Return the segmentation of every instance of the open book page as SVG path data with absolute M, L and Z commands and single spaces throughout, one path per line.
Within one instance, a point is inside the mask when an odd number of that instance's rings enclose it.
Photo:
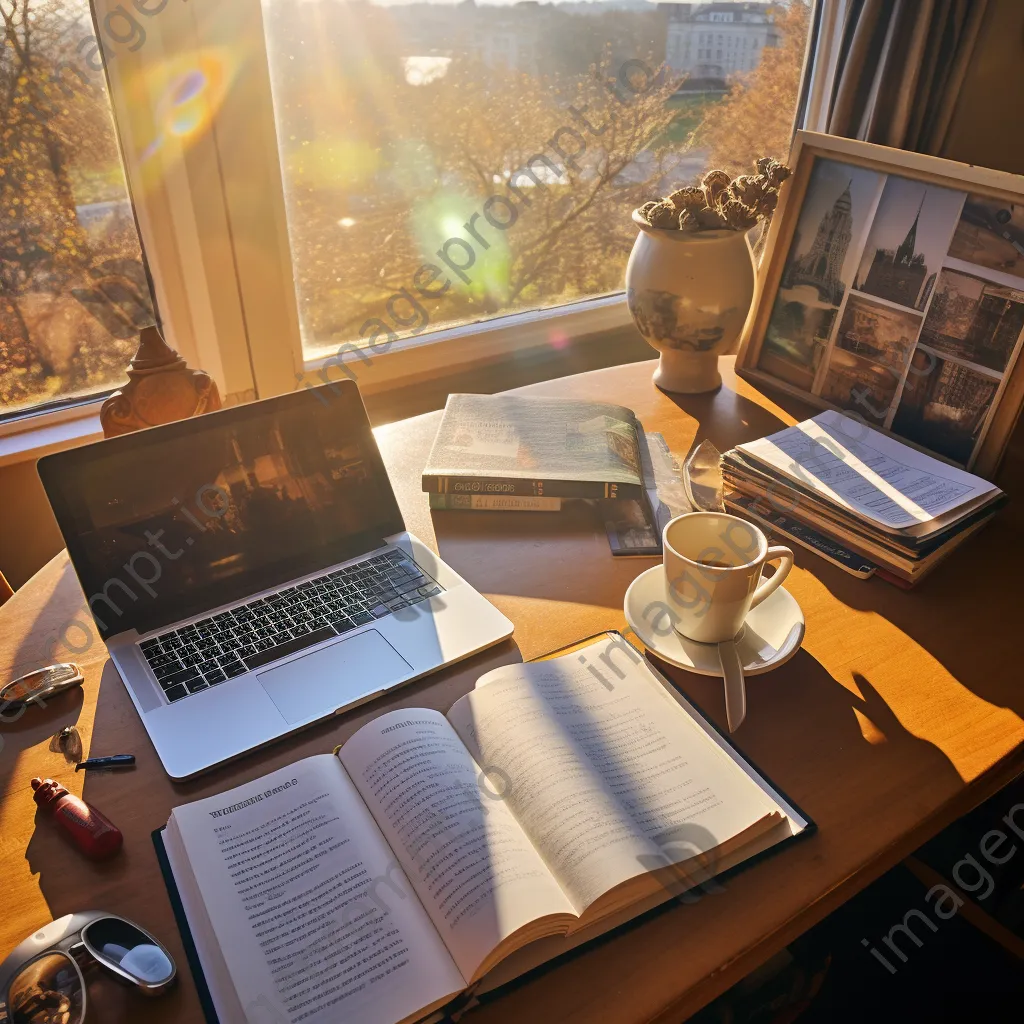
M 607 891 L 642 872 L 658 857 L 657 847 L 640 833 L 634 820 L 578 744 L 553 715 L 540 689 L 533 685 L 527 670 L 538 666 L 510 666 L 511 672 L 496 679 L 464 696 L 449 710 L 448 718 L 490 780 L 499 780 L 504 798 L 580 915 Z
M 847 509 L 888 529 L 901 530 L 929 523 L 954 510 L 966 509 L 995 494 L 999 490 L 987 481 L 935 459 L 834 411 L 829 411 L 770 436 L 738 446 L 739 450 Z
M 573 898 L 588 902 L 625 879 L 663 866 L 704 857 L 707 863 L 739 837 L 773 826 L 779 809 L 746 774 L 714 744 L 657 680 L 639 654 L 621 639 L 609 639 L 555 660 L 500 668 L 483 676 L 474 691 L 455 704 L 448 717 L 484 766 L 495 766 L 508 775 L 508 801 Z M 536 795 L 546 785 L 551 791 L 546 799 Z
M 471 982 L 493 962 L 493 952 L 513 935 L 524 942 L 543 934 L 564 933 L 575 916 L 574 909 L 504 801 L 495 791 L 445 717 L 429 709 L 415 709 L 390 712 L 365 725 L 337 753 L 373 814 L 463 975 Z
M 247 1017 L 299 1024 L 331 1024 L 342 1019 L 353 1024 L 390 1024 L 410 1018 L 460 992 L 466 983 L 350 779 L 336 757 L 327 754 L 307 759 L 228 792 L 174 809 L 170 823 L 181 842 L 233 985 Z

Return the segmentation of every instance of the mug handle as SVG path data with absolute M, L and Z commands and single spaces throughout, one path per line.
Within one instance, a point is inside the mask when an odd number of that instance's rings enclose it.
M 755 590 L 751 603 L 750 608 L 755 608 L 774 592 L 786 579 L 794 564 L 794 554 L 787 546 L 773 546 L 768 549 L 764 561 L 765 563 L 781 559 L 781 564 L 771 578 L 762 580 Z

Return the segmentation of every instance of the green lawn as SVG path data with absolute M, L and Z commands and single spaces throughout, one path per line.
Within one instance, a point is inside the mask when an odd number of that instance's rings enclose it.
M 667 105 L 676 111 L 675 118 L 668 128 L 652 143 L 653 148 L 676 148 L 686 145 L 692 132 L 699 126 L 707 110 L 721 101 L 725 94 L 717 91 L 707 93 L 677 94 L 670 98 Z

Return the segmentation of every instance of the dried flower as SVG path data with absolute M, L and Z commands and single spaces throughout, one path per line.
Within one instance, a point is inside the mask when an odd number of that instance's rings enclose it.
M 727 226 L 725 219 L 717 209 L 706 207 L 695 212 L 695 218 L 697 222 L 698 229 L 711 230 L 722 228 Z
M 653 227 L 688 231 L 711 230 L 725 228 L 745 231 L 770 218 L 777 205 L 779 187 L 790 174 L 789 168 L 773 158 L 765 157 L 756 161 L 757 175 L 742 175 L 733 180 L 724 170 L 714 169 L 705 173 L 700 186 L 686 186 L 673 191 L 666 199 L 645 203 L 639 210 L 640 215 Z
M 705 200 L 703 189 L 695 186 L 686 186 L 671 193 L 667 199 L 677 211 L 700 209 L 704 206 Z
M 704 192 L 706 206 L 713 209 L 717 206 L 719 196 L 731 185 L 731 179 L 726 171 L 719 169 L 715 169 L 706 173 L 702 181 L 702 188 Z
M 678 216 L 672 204 L 666 201 L 661 201 L 654 204 L 652 208 L 647 212 L 647 220 L 653 227 L 674 228 L 677 226 Z

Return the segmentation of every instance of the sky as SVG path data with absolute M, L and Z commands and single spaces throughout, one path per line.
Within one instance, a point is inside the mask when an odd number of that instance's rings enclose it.
M 865 248 L 858 277 L 863 280 L 878 248 L 895 249 L 905 238 L 924 195 L 924 200 L 916 236 L 916 251 L 924 253 L 929 275 L 936 271 L 947 251 L 965 194 L 890 175 L 887 180 Z

